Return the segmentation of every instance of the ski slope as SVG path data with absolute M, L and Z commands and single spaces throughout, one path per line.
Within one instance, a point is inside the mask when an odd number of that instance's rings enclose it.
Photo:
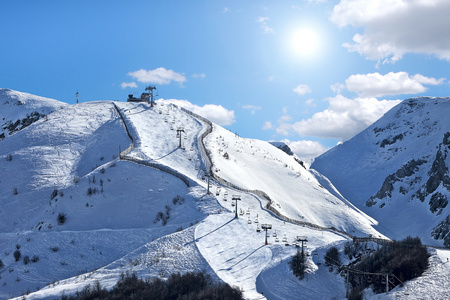
M 346 295 L 342 278 L 322 265 L 323 255 L 330 245 L 337 245 L 341 251 L 349 235 L 383 236 L 372 227 L 378 223 L 354 207 L 319 173 L 305 169 L 291 157 L 268 143 L 239 137 L 220 127 L 188 113 L 179 107 L 160 101 L 152 108 L 149 104 L 97 101 L 72 105 L 62 105 L 43 118 L 0 142 L 0 172 L 11 175 L 0 179 L 0 218 L 0 258 L 6 266 L 0 270 L 0 299 L 15 297 L 28 292 L 27 299 L 53 299 L 63 294 L 72 294 L 89 284 L 99 283 L 106 288 L 112 287 L 124 272 L 135 272 L 140 277 L 168 277 L 171 273 L 206 270 L 214 279 L 241 288 L 246 299 L 290 299 L 294 293 L 298 299 L 327 299 Z M 298 249 L 292 244 L 300 236 L 307 239 L 308 273 L 303 281 L 297 280 L 288 269 L 288 262 Z M 286 217 L 324 227 L 333 227 L 343 232 L 302 225 L 284 220 L 266 209 L 267 198 L 243 190 L 257 190 L 268 194 L 274 208 Z M 38 256 L 38 262 L 27 264 L 13 259 L 18 244 L 23 255 Z M 209 166 L 204 153 L 209 155 L 215 177 L 229 185 L 211 179 L 211 194 L 207 195 Z M 256 231 L 263 224 L 271 224 L 266 245 L 264 231 Z M 168 210 L 170 217 L 165 225 L 156 218 L 158 212 L 164 215 Z M 58 225 L 57 216 L 61 213 L 66 214 L 66 222 Z M 232 197 L 239 196 L 236 219 Z M 213 129 L 203 141 L 207 149 L 202 149 L 201 136 Z M 187 180 L 171 175 L 172 170 Z M 181 148 L 177 130 L 181 128 Z M 183 201 L 175 203 L 176 196 L 182 197 Z M 445 269 L 433 269 L 432 275 Z M 442 282 L 432 287 L 438 290 Z M 6 160 L 10 153 L 13 160 Z

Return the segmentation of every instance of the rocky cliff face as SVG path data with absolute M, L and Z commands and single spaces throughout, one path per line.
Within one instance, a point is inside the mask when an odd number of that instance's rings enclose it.
M 442 244 L 449 234 L 449 216 L 450 178 L 449 174 L 450 158 L 450 119 L 447 115 L 450 110 L 450 98 L 433 98 L 424 97 L 405 100 L 368 128 L 350 140 L 318 157 L 311 167 L 328 177 L 343 195 L 364 211 L 378 220 L 382 226 L 389 226 L 393 238 L 399 238 L 408 234 L 421 236 L 432 243 L 435 238 Z

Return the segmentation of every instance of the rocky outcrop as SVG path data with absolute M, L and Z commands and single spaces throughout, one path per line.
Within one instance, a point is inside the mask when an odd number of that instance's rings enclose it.
M 430 199 L 429 203 L 430 207 L 430 211 L 433 213 L 438 212 L 437 215 L 440 215 L 445 207 L 446 207 L 448 203 L 447 196 L 442 194 L 438 192 L 435 192 Z
M 448 168 L 446 165 L 445 161 L 447 157 L 450 144 L 450 132 L 447 132 L 444 136 L 443 142 L 440 145 L 431 169 L 428 174 L 429 178 L 426 184 L 426 190 L 428 194 L 433 193 L 439 186 L 442 183 L 445 188 L 450 191 L 450 180 Z
M 386 177 L 381 187 L 374 196 L 371 196 L 366 202 L 366 206 L 370 207 L 376 204 L 378 199 L 390 198 L 394 189 L 394 183 L 404 178 L 413 176 L 419 170 L 419 166 L 427 162 L 423 159 L 417 159 L 419 160 L 412 159 L 405 164 L 400 167 L 396 172 L 391 174 Z M 405 195 L 408 191 L 403 187 L 401 187 L 400 192 Z M 411 181 L 415 182 L 416 180 Z
M 21 130 L 26 127 L 37 121 L 41 118 L 45 117 L 45 115 L 37 112 L 32 112 L 24 118 L 18 120 L 14 122 L 10 121 L 7 122 L 2 125 L 2 130 L 8 133 L 8 135 L 11 135 L 16 132 Z M 1 136 L 0 134 L 0 140 L 5 138 L 5 134 L 3 132 Z
M 439 224 L 432 230 L 431 235 L 436 240 L 440 239 L 444 241 L 444 243 L 443 243 L 445 247 L 450 248 L 450 215 L 448 215 L 445 220 L 444 220 Z

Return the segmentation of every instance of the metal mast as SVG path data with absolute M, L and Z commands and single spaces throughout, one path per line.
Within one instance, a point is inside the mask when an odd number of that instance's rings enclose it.
M 145 90 L 148 91 L 149 91 L 150 97 L 149 102 L 151 105 L 151 107 L 153 107 L 155 103 L 154 100 L 153 90 L 157 89 L 156 88 L 155 86 L 147 86 Z

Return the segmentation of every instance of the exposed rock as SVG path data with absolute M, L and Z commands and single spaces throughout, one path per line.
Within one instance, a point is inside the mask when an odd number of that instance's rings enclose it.
M 10 121 L 7 122 L 2 125 L 2 129 L 7 131 L 9 135 L 11 135 L 16 132 L 21 130 L 26 127 L 39 120 L 41 118 L 46 116 L 37 112 L 33 112 L 26 117 L 20 120 L 15 121 L 14 123 Z M 0 138 L 0 139 L 4 139 L 5 137 L 4 132 Z
M 402 140 L 404 136 L 402 135 L 404 134 L 399 134 L 393 137 L 390 137 L 385 139 L 381 142 L 380 147 L 383 148 L 387 145 L 391 145 L 395 143 L 398 140 Z
M 440 239 L 444 240 L 444 246 L 448 248 L 450 248 L 450 215 L 448 215 L 445 220 L 444 220 L 439 224 L 432 230 L 431 235 L 436 240 Z
M 366 201 L 366 206 L 370 207 L 378 202 L 374 198 L 381 199 L 392 196 L 392 192 L 394 189 L 394 183 L 398 181 L 402 178 L 409 177 L 419 170 L 418 166 L 419 166 L 427 162 L 423 159 L 417 159 L 419 160 L 412 159 L 405 164 L 399 169 L 394 173 L 387 176 L 384 181 L 381 187 L 375 195 L 370 197 L 368 201 Z M 408 191 L 404 186 L 400 187 L 400 191 L 404 196 Z M 421 200 L 422 202 L 425 200 Z
M 412 160 L 403 165 L 402 166 L 399 170 L 397 170 L 395 174 L 398 178 L 402 178 L 409 177 L 419 170 L 418 166 L 422 165 L 422 164 L 426 163 L 426 160 L 420 159 L 416 160 L 412 159 Z
M 450 132 L 447 132 L 444 136 L 443 142 L 440 146 L 435 159 L 433 162 L 432 167 L 428 174 L 430 176 L 426 184 L 426 190 L 428 194 L 433 193 L 438 187 L 442 183 L 445 188 L 450 191 L 450 178 L 448 173 L 448 168 L 445 163 L 445 160 L 447 156 L 448 150 L 447 150 L 449 143 Z
M 442 194 L 438 192 L 437 192 L 433 194 L 429 202 L 431 212 L 434 213 L 437 211 L 438 211 L 437 215 L 439 215 L 441 214 L 443 209 L 447 206 L 448 203 L 447 196 Z

